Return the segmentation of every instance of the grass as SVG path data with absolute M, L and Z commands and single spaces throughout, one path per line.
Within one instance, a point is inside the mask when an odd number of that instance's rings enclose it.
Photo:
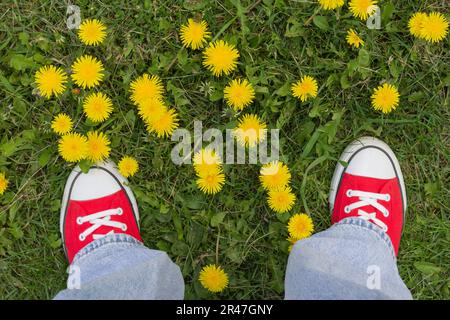
M 319 12 L 314 1 L 247 0 L 129 1 L 125 4 L 111 1 L 77 1 L 83 18 L 99 18 L 107 24 L 109 31 L 105 44 L 97 48 L 86 48 L 66 26 L 66 4 L 58 1 L 14 1 L 3 3 L 0 24 L 0 170 L 5 171 L 10 181 L 10 188 L 0 199 L 0 299 L 50 299 L 65 286 L 67 262 L 64 256 L 58 229 L 60 201 L 65 181 L 72 167 L 57 156 L 56 136 L 50 132 L 50 121 L 57 112 L 64 110 L 77 119 L 77 131 L 86 132 L 91 126 L 82 115 L 80 102 L 85 92 L 75 96 L 70 89 L 58 99 L 44 100 L 34 94 L 33 74 L 42 64 L 51 63 L 68 67 L 81 53 L 91 53 L 102 59 L 108 74 L 102 87 L 113 99 L 115 110 L 110 120 L 98 127 L 112 136 L 113 160 L 125 154 L 135 155 L 143 167 L 130 182 L 140 205 L 142 235 L 147 247 L 164 249 L 181 268 L 186 282 L 186 298 L 282 299 L 285 266 L 287 259 L 286 222 L 290 214 L 278 216 L 269 210 L 264 194 L 258 182 L 258 165 L 226 165 L 227 183 L 222 192 L 213 197 L 204 196 L 195 188 L 193 167 L 174 165 L 169 159 L 173 141 L 157 139 L 146 132 L 129 100 L 128 89 L 130 81 L 145 72 L 161 75 L 168 92 L 167 97 L 180 114 L 182 126 L 192 130 L 194 120 L 202 120 L 204 127 L 231 128 L 237 123 L 222 99 L 222 91 L 229 78 L 214 78 L 201 65 L 201 53 L 182 49 L 177 30 L 190 17 L 204 17 L 214 35 L 236 44 L 241 54 L 239 68 L 234 74 L 247 76 L 256 87 L 257 101 L 247 110 L 263 117 L 271 128 L 280 128 L 282 158 L 293 172 L 293 188 L 298 197 L 294 212 L 309 212 L 319 232 L 330 226 L 327 198 L 329 185 L 338 156 L 349 142 L 363 135 L 377 136 L 392 146 L 400 161 L 406 182 L 409 204 L 398 263 L 401 276 L 416 299 L 449 299 L 449 168 L 448 86 L 450 82 L 448 38 L 439 44 L 430 45 L 411 37 L 407 31 L 407 21 L 413 12 L 437 10 L 448 15 L 447 1 L 382 1 L 382 30 L 370 30 L 350 15 L 346 6 L 338 12 Z M 398 85 L 402 103 L 396 112 L 384 116 L 371 108 L 369 99 L 372 89 L 386 80 Z M 217 260 L 230 275 L 230 288 L 217 296 L 209 295 L 196 280 L 201 267 Z M 319 80 L 319 96 L 312 103 L 301 103 L 289 95 L 289 85 L 306 73 Z M 363 50 L 352 50 L 345 42 L 346 30 L 352 26 L 367 42 Z

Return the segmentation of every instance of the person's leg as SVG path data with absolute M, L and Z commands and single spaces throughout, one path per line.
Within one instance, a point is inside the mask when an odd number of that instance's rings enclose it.
M 70 262 L 68 288 L 58 293 L 55 299 L 182 299 L 184 295 L 184 282 L 179 267 L 175 265 L 165 252 L 147 249 L 143 244 L 139 232 L 139 214 L 136 201 L 131 191 L 127 186 L 127 181 L 116 169 L 114 163 L 103 163 L 92 167 L 87 174 L 82 173 L 78 167 L 72 171 L 65 188 L 61 211 L 61 231 L 65 251 Z
M 411 299 L 411 294 L 399 276 L 392 244 L 385 234 L 371 223 L 359 218 L 347 218 L 323 232 L 318 233 L 309 238 L 296 242 L 289 256 L 285 281 L 285 299 Z
M 133 237 L 123 234 L 115 234 L 96 240 L 80 251 L 70 266 L 70 276 L 68 282 L 68 289 L 59 292 L 54 299 L 184 299 L 184 282 L 178 266 L 173 263 L 165 252 L 148 249 Z
M 285 299 L 412 299 L 411 294 L 399 276 L 396 261 L 406 208 L 406 194 L 402 174 L 397 160 L 391 149 L 385 144 L 377 139 L 365 137 L 351 144 L 341 156 L 341 161 L 346 162 L 347 166 L 338 163 L 331 185 L 330 200 L 333 226 L 327 230 L 297 242 L 291 251 L 288 262 L 285 281 Z

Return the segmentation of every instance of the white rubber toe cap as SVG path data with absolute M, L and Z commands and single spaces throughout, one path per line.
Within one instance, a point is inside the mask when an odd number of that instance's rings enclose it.
M 70 196 L 71 200 L 81 201 L 86 200 L 96 199 L 111 195 L 121 190 L 121 187 L 111 174 L 99 168 L 94 168 L 90 169 L 88 174 L 83 174 L 79 175 L 77 181 L 73 184 L 72 191 Z
M 353 175 L 375 178 L 380 179 L 391 179 L 396 177 L 396 175 L 394 167 L 386 153 L 381 150 L 377 148 L 366 148 L 366 149 L 355 154 L 351 161 L 348 165 L 346 172 Z

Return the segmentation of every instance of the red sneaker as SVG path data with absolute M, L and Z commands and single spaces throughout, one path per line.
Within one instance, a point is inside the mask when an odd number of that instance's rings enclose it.
M 372 137 L 364 137 L 349 144 L 339 159 L 349 164 L 346 168 L 339 162 L 333 176 L 329 198 L 330 208 L 332 212 L 332 224 L 336 223 L 347 217 L 356 217 L 364 219 L 374 224 L 387 233 L 391 240 L 397 255 L 399 246 L 407 204 L 406 193 L 403 177 L 398 161 L 393 152 L 384 142 Z
M 94 240 L 113 233 L 127 234 L 141 241 L 138 222 L 139 216 L 137 204 L 131 189 L 126 186 L 127 181 L 117 170 L 112 162 L 93 165 L 87 174 L 82 173 L 79 167 L 75 168 L 70 175 L 65 186 L 60 218 L 60 229 L 66 254 L 70 263 L 79 251 Z

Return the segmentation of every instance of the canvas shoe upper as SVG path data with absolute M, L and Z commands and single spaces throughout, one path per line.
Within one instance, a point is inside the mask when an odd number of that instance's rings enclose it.
M 397 159 L 388 145 L 378 139 L 370 137 L 363 137 L 350 144 L 341 155 L 340 160 L 348 164 L 345 166 L 339 162 L 333 176 L 329 198 L 329 202 L 332 215 L 332 223 L 336 223 L 347 217 L 359 217 L 372 223 L 387 233 L 392 242 L 396 254 L 398 254 L 399 246 L 407 204 L 406 193 L 402 173 Z
M 70 263 L 79 251 L 94 240 L 110 234 L 119 233 L 130 235 L 142 242 L 139 232 L 139 214 L 136 201 L 131 190 L 127 185 L 127 181 L 117 170 L 115 165 L 110 161 L 92 166 L 87 174 L 83 173 L 78 166 L 72 171 L 67 181 L 62 202 L 60 220 L 60 229 L 66 254 Z

